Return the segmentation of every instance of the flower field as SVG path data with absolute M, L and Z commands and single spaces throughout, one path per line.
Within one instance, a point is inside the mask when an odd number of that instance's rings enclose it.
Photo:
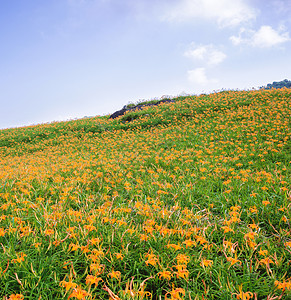
M 184 97 L 171 104 L 164 104 L 132 112 L 111 121 L 107 116 L 4 130 L 0 130 L 0 299 L 101 299 L 120 300 L 155 299 L 159 300 L 200 299 L 291 299 L 291 179 L 291 89 L 226 91 L 205 95 Z

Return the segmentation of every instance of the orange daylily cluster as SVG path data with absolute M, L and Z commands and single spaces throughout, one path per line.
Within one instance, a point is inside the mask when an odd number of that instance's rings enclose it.
M 238 283 L 246 272 L 255 272 L 258 278 L 265 277 L 256 286 L 260 293 L 260 285 L 266 283 L 279 298 L 281 290 L 290 295 L 290 280 L 283 277 L 288 274 L 291 249 L 290 227 L 290 160 L 288 155 L 291 134 L 290 127 L 291 90 L 282 89 L 277 91 L 227 91 L 206 95 L 189 97 L 174 103 L 134 112 L 114 120 L 103 117 L 60 123 L 46 124 L 0 132 L 0 276 L 11 283 L 13 291 L 7 289 L 3 295 L 8 299 L 23 299 L 43 293 L 51 293 L 57 298 L 93 299 L 108 296 L 112 299 L 153 299 L 161 297 L 173 300 L 201 297 L 211 298 L 210 293 L 214 293 L 216 298 L 233 295 L 238 299 L 252 299 L 258 292 Z M 46 288 L 50 283 L 52 287 L 45 292 L 38 289 Z

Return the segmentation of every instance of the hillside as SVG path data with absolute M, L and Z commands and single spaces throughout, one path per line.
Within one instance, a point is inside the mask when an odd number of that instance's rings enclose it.
M 206 95 L 186 97 L 173 102 L 130 111 L 116 119 L 111 119 L 107 116 L 4 130 L 0 130 L 0 299 L 173 299 L 277 299 L 291 298 L 291 242 L 290 231 L 291 213 L 290 208 L 291 194 L 290 185 L 291 167 L 291 88 L 256 91 L 226 91 Z

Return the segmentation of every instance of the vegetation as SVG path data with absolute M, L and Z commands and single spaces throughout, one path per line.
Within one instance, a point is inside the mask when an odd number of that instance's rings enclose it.
M 130 108 L 138 106 L 153 104 L 155 104 L 159 102 L 161 100 L 141 100 L 135 103 L 130 103 L 126 105 L 126 108 Z
M 130 103 L 125 106 L 128 109 L 140 106 L 148 106 L 158 104 L 162 102 L 171 101 L 172 99 L 176 99 L 174 100 L 177 101 L 188 98 L 189 97 L 183 96 L 178 96 L 180 97 L 172 98 L 164 97 L 160 99 L 146 100 L 142 100 L 138 101 L 135 103 Z
M 286 88 L 254 91 L 225 91 L 208 95 L 192 96 L 173 103 L 147 107 L 139 111 L 132 111 L 114 120 L 103 117 L 56 123 L 0 131 L 0 299 L 108 299 L 112 300 L 163 299 L 291 299 L 291 238 L 290 234 L 291 206 L 290 178 L 291 148 L 290 136 L 291 90 Z
M 291 81 L 290 81 L 286 79 L 285 80 L 277 82 L 273 82 L 272 84 L 268 83 L 266 87 L 262 87 L 267 89 L 278 88 L 285 88 L 283 87 L 291 88 Z

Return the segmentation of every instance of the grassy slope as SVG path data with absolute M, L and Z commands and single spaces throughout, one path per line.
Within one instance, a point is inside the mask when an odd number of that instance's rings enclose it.
M 175 300 L 175 291 L 182 297 L 185 291 L 185 299 L 232 299 L 247 292 L 256 293 L 258 299 L 264 299 L 269 295 L 281 295 L 284 286 L 289 285 L 291 252 L 290 223 L 290 173 L 291 151 L 290 135 L 291 89 L 240 92 L 231 91 L 187 98 L 172 104 L 166 104 L 127 114 L 115 120 L 100 117 L 0 131 L 0 244 L 0 297 L 20 293 L 27 299 L 66 299 L 75 290 L 64 288 L 70 280 L 96 299 L 108 298 L 109 289 L 122 299 L 138 299 L 122 292 L 134 277 L 132 292 L 136 292 L 146 278 L 146 288 L 156 300 L 160 296 Z M 97 287 L 88 285 L 89 275 L 102 279 Z

